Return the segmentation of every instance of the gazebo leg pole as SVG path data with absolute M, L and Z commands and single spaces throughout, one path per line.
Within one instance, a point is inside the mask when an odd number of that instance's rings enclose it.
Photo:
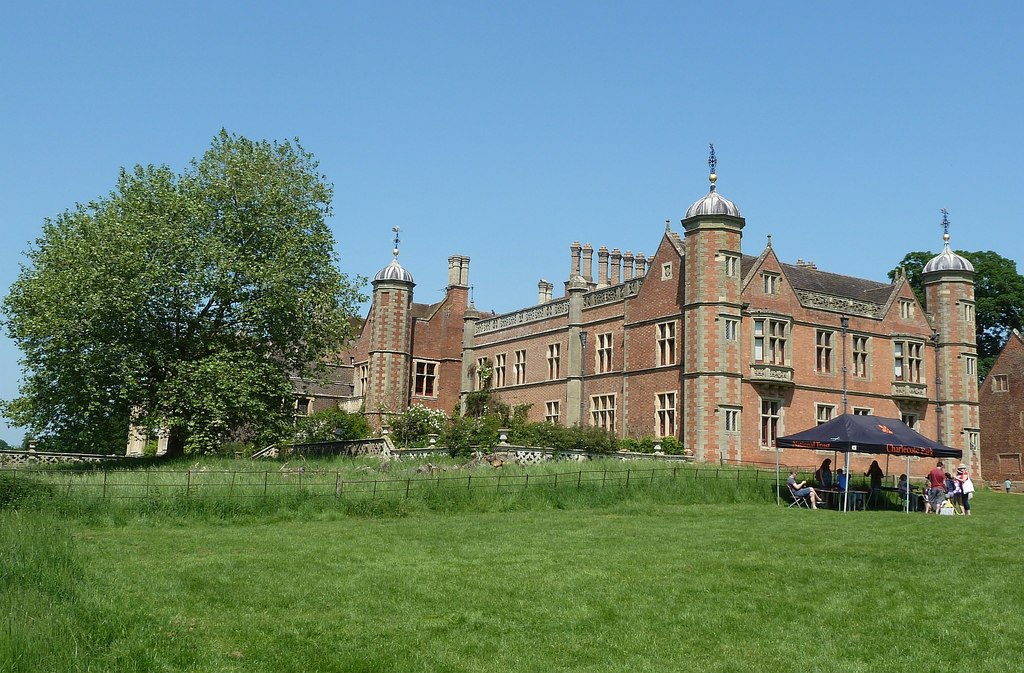
M 848 504 L 849 498 L 848 496 L 851 477 L 850 470 L 850 453 L 848 450 L 845 455 L 846 459 L 845 463 L 846 481 L 843 498 L 843 511 L 848 511 Z

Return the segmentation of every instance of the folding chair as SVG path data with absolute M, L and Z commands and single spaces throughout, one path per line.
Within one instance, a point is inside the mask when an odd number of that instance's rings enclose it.
M 791 499 L 791 503 L 787 506 L 801 508 L 799 507 L 810 508 L 810 504 L 808 500 L 808 496 L 803 496 L 797 495 L 796 491 L 792 487 L 787 484 L 787 486 Z

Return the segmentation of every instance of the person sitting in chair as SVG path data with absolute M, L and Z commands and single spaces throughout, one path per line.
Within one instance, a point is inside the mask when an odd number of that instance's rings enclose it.
M 790 472 L 789 478 L 787 480 L 787 484 L 792 494 L 796 497 L 805 497 L 809 498 L 812 509 L 817 509 L 817 504 L 819 500 L 819 496 L 813 488 L 806 485 L 806 481 L 797 482 L 796 477 L 798 471 L 794 468 Z
M 836 472 L 835 478 L 837 489 L 842 492 L 847 490 L 848 477 L 845 473 L 843 468 L 838 468 Z

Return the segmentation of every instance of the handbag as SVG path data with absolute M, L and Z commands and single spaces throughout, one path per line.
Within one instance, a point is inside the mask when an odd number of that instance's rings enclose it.
M 963 482 L 962 489 L 963 494 L 972 494 L 975 490 L 974 484 L 970 478 L 969 478 Z

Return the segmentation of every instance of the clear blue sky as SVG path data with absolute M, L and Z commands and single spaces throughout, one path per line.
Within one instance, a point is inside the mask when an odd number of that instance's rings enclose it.
M 4 242 L 0 255 L 0 288 L 6 293 L 44 220 L 112 189 L 120 166 L 166 164 L 177 170 L 204 151 L 220 128 L 258 139 L 300 138 L 335 187 L 333 226 L 344 271 L 370 277 L 390 260 L 391 226 L 403 227 L 401 261 L 415 275 L 417 301 L 436 301 L 446 283 L 449 254 L 468 254 L 477 308 L 502 312 L 534 304 L 540 277 L 560 285 L 567 278 L 572 240 L 652 254 L 670 218 L 676 227 L 687 206 L 706 192 L 706 144 L 716 144 L 720 192 L 738 204 L 747 220 L 744 251 L 760 253 L 769 233 L 782 260 L 812 259 L 824 270 L 880 280 L 908 251 L 941 249 L 940 208 L 949 208 L 954 248 L 992 249 L 1024 266 L 1022 14 L 1019 3 L 905 2 L 675 2 L 343 2 L 7 3 L 0 13 L 0 196 Z M 5 334 L 0 341 L 0 399 L 17 395 L 18 351 Z M 0 438 L 19 445 L 25 432 L 2 426 Z

